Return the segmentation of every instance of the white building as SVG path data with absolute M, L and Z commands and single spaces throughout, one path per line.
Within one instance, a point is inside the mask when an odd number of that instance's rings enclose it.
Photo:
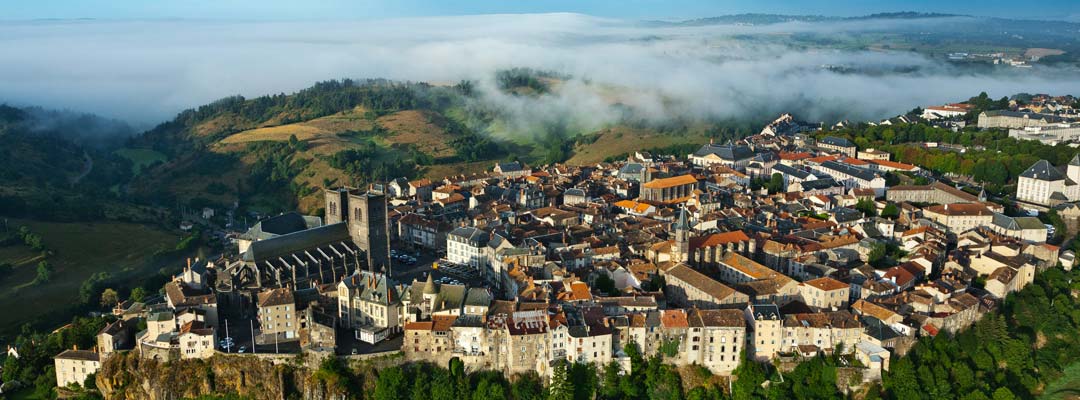
M 73 349 L 64 351 L 54 358 L 57 387 L 66 387 L 72 384 L 83 385 L 88 376 L 97 372 L 100 367 L 100 357 L 98 353 L 90 351 Z
M 1016 198 L 1021 201 L 1043 206 L 1050 206 L 1065 202 L 1080 200 L 1080 184 L 1076 183 L 1080 180 L 1080 155 L 1076 155 L 1070 162 L 1067 168 L 1067 174 L 1063 174 L 1046 160 L 1040 160 L 1022 173 L 1018 178 L 1017 193 Z
M 447 260 L 452 263 L 456 264 L 469 266 L 479 271 L 485 268 L 484 248 L 491 236 L 488 233 L 480 229 L 473 227 L 460 227 L 447 234 Z

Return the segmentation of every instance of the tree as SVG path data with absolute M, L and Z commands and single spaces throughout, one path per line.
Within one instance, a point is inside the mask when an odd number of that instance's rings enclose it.
M 119 295 L 114 289 L 110 288 L 106 288 L 102 293 L 100 298 L 100 302 L 103 307 L 109 307 L 119 302 Z
M 855 206 L 856 210 L 860 211 L 867 217 L 874 217 L 877 213 L 876 206 L 873 200 L 867 199 L 862 199 L 864 200 L 859 200 Z
M 530 373 L 519 376 L 518 379 L 511 384 L 511 391 L 512 397 L 516 400 L 541 400 L 543 397 L 543 386 L 538 375 L 534 373 Z
M 773 173 L 767 185 L 768 191 L 771 194 L 780 193 L 785 191 L 784 182 L 783 176 L 779 173 Z
M 33 282 L 34 285 L 38 285 L 47 283 L 51 280 L 52 266 L 48 262 L 43 260 L 38 263 L 36 269 L 36 276 Z
M 881 242 L 876 241 L 871 245 L 871 249 L 868 254 L 868 258 L 867 262 L 873 265 L 877 265 L 881 263 L 884 259 L 886 254 L 886 245 Z
M 898 218 L 900 214 L 898 207 L 893 203 L 888 203 L 881 212 L 880 216 L 885 218 L 894 219 Z
M 599 273 L 596 278 L 594 282 L 594 287 L 599 291 L 607 295 L 612 296 L 618 294 L 614 281 L 604 273 Z
M 380 370 L 377 379 L 373 398 L 377 400 L 407 400 L 407 394 L 410 394 L 409 386 L 401 366 L 395 366 Z
M 141 302 L 145 299 L 146 295 L 146 290 L 142 287 L 135 287 L 131 292 L 130 296 L 130 300 L 134 302 Z
M 548 388 L 548 400 L 574 400 L 574 390 L 573 383 L 568 379 L 567 362 L 560 360 L 554 367 L 550 385 Z

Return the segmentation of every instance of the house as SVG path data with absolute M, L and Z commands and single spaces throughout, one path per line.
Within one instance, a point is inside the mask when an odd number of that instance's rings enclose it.
M 740 352 L 747 341 L 746 322 L 741 311 L 736 309 L 709 310 L 693 308 L 687 311 L 688 330 L 680 361 L 686 364 L 694 364 L 703 366 L 714 374 L 726 376 L 731 374 L 738 366 L 740 362 Z
M 889 152 L 868 148 L 870 149 L 861 150 L 857 152 L 857 158 L 861 160 L 889 161 L 891 156 Z
M 857 188 L 869 188 L 874 190 L 876 196 L 884 196 L 886 187 L 885 180 L 880 174 L 865 168 L 857 167 L 835 161 L 825 161 L 822 163 L 812 168 L 832 177 L 838 182 L 843 183 L 846 189 Z
M 745 295 L 697 271 L 685 264 L 680 263 L 663 272 L 667 289 L 665 291 L 671 303 L 707 309 L 716 308 L 721 305 L 730 304 L 743 304 L 748 302 L 749 298 Z
M 369 343 L 376 343 L 400 331 L 404 318 L 404 306 L 402 297 L 408 289 L 381 273 L 360 270 L 342 280 L 337 287 L 338 317 L 342 324 L 355 330 L 357 339 Z
M 526 168 L 520 162 L 514 161 L 515 162 L 498 163 L 494 166 L 493 171 L 495 173 L 509 178 L 513 178 L 526 176 L 532 173 L 531 169 Z
M 747 146 L 735 145 L 718 145 L 710 143 L 705 145 L 695 152 L 689 155 L 690 162 L 697 166 L 703 166 L 722 165 L 737 170 L 744 170 L 745 168 L 755 156 L 754 152 Z
M 261 343 L 265 343 L 275 340 L 291 340 L 298 339 L 299 324 L 293 291 L 288 288 L 278 288 L 261 291 L 257 296 L 258 316 L 260 331 L 256 341 Z
M 812 307 L 823 309 L 837 309 L 844 308 L 848 304 L 850 288 L 848 284 L 829 277 L 824 277 L 806 281 L 799 284 L 799 291 L 804 303 Z
M 133 324 L 121 318 L 106 325 L 97 335 L 97 347 L 103 355 L 108 355 L 115 351 L 132 349 L 134 346 L 133 335 L 135 328 Z
M 1016 197 L 1019 201 L 1047 207 L 1062 203 L 1080 200 L 1080 159 L 1080 153 L 1069 162 L 1067 169 L 1067 174 L 1063 174 L 1046 160 L 1039 160 L 1018 176 Z
M 181 358 L 192 358 L 205 359 L 213 356 L 216 342 L 215 330 L 200 321 L 190 321 L 181 326 L 178 337 L 180 354 Z
M 483 249 L 492 235 L 478 228 L 472 227 L 460 227 L 453 230 L 447 234 L 447 261 L 455 264 L 468 266 L 475 270 L 480 271 L 486 268 L 485 259 L 483 256 Z
M 948 204 L 929 206 L 923 209 L 924 216 L 946 227 L 953 232 L 962 232 L 979 227 L 986 226 L 990 226 L 994 218 L 994 213 L 988 209 L 985 205 L 977 203 L 960 203 L 956 204 Z
M 827 136 L 817 142 L 817 147 L 828 152 L 843 154 L 849 157 L 856 157 L 856 145 L 848 139 L 839 137 Z
M 743 312 L 749 328 L 750 341 L 748 341 L 750 354 L 756 361 L 763 362 L 773 359 L 781 350 L 783 333 L 782 324 L 783 317 L 776 304 L 749 304 Z
M 56 380 L 58 387 L 67 387 L 71 385 L 77 385 L 82 386 L 88 377 L 98 371 L 101 365 L 100 355 L 94 351 L 79 350 L 76 348 L 71 350 L 67 350 L 54 357 Z

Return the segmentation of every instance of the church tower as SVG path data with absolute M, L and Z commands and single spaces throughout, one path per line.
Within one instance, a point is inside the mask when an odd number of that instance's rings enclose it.
M 1065 188 L 1066 192 L 1065 194 L 1069 201 L 1073 201 L 1080 200 L 1080 154 L 1076 154 L 1072 159 L 1067 166 L 1067 179 L 1072 181 L 1074 185 L 1069 185 L 1067 181 Z
M 689 255 L 689 234 L 690 228 L 685 207 L 680 207 L 679 214 L 677 221 L 672 228 L 674 231 L 674 242 L 671 253 L 672 261 L 676 263 L 683 262 L 690 262 Z

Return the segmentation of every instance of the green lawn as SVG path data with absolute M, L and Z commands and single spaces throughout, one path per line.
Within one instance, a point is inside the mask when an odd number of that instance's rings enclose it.
M 12 220 L 8 223 L 13 229 L 21 225 L 29 226 L 33 232 L 41 235 L 47 248 L 55 253 L 47 259 L 54 269 L 51 281 L 39 286 L 30 285 L 36 274 L 36 264 L 43 258 L 22 244 L 0 247 L 0 262 L 12 263 L 16 268 L 11 275 L 0 281 L 0 309 L 7 311 L 0 314 L 0 330 L 11 332 L 8 328 L 16 329 L 24 323 L 55 315 L 76 304 L 82 282 L 98 271 L 107 271 L 114 276 L 123 279 L 135 279 L 156 273 L 163 265 L 153 262 L 152 256 L 156 251 L 173 249 L 180 236 L 151 226 L 118 222 L 69 223 Z
M 151 149 L 133 148 L 123 148 L 115 151 L 116 154 L 133 162 L 133 172 L 137 174 L 143 166 L 149 165 L 155 162 L 159 161 L 163 162 L 167 160 L 166 155 Z
M 1061 377 L 1049 384 L 1040 399 L 1043 400 L 1057 400 L 1080 399 L 1080 362 L 1076 362 L 1065 368 Z

